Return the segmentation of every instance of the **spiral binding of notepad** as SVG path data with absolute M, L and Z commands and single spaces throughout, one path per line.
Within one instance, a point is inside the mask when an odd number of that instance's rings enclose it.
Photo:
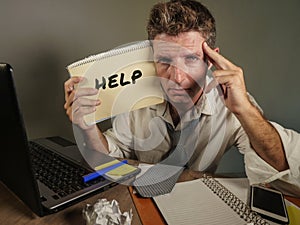
M 252 223 L 256 225 L 268 225 L 269 223 L 258 214 L 256 212 L 252 211 L 250 207 L 242 201 L 225 187 L 219 182 L 217 180 L 210 176 L 205 175 L 202 181 L 209 188 L 221 199 L 229 206 L 243 219 L 248 223 Z
M 107 58 L 117 55 L 123 54 L 127 52 L 133 51 L 144 48 L 149 47 L 151 44 L 152 43 L 148 40 L 142 40 L 144 41 L 139 41 L 127 44 L 128 45 L 123 45 L 109 51 L 108 51 L 94 55 L 89 56 L 83 59 L 73 63 L 67 66 L 68 69 L 70 69 L 84 65 L 90 63 L 101 60 Z

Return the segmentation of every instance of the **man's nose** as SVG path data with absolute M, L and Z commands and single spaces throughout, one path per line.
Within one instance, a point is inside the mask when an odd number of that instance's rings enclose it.
M 177 64 L 173 64 L 175 65 L 171 65 L 171 80 L 172 80 L 177 83 L 179 84 L 184 80 L 185 76 L 185 71 L 184 73 L 183 68 L 182 68 Z

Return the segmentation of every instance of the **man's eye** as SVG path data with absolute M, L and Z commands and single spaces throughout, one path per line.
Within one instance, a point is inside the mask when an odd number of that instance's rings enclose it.
M 167 64 L 171 64 L 172 60 L 170 58 L 164 57 L 160 57 L 162 58 L 158 58 L 157 61 L 158 63 Z
M 199 57 L 195 55 L 189 55 L 185 57 L 185 60 L 188 62 L 195 62 L 199 60 Z

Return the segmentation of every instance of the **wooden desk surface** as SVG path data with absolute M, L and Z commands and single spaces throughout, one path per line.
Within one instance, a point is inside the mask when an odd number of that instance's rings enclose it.
M 13 194 L 5 185 L 0 182 L 0 224 L 11 225 L 23 225 L 27 224 L 34 225 L 76 225 L 84 225 L 85 221 L 82 215 L 82 210 L 86 204 L 93 204 L 99 199 L 105 198 L 110 201 L 114 199 L 118 201 L 120 208 L 122 212 L 126 211 L 133 210 L 133 218 L 132 225 L 141 225 L 142 223 L 137 212 L 133 202 L 129 193 L 128 186 L 122 185 L 118 185 L 104 192 L 98 194 L 81 202 L 54 214 L 48 215 L 43 217 L 39 217 L 32 213 L 30 209 Z M 180 178 L 180 181 L 195 179 L 195 178 L 200 177 L 200 174 L 196 172 L 195 173 L 185 171 Z
M 139 218 L 138 214 L 132 201 L 127 186 L 123 185 L 118 185 L 104 192 L 98 194 L 81 202 L 63 210 L 54 214 L 48 215 L 43 217 L 39 217 L 32 213 L 29 208 L 25 205 L 4 185 L 0 181 L 0 224 L 7 225 L 73 225 L 85 225 L 85 221 L 82 215 L 82 210 L 86 204 L 93 204 L 99 199 L 105 198 L 110 201 L 114 199 L 118 201 L 120 208 L 122 212 L 126 211 L 133 210 L 133 218 L 132 225 L 140 225 L 142 224 Z
M 82 215 L 82 210 L 86 204 L 93 204 L 99 199 L 105 198 L 110 201 L 114 199 L 118 201 L 120 208 L 122 212 L 132 209 L 133 213 L 133 218 L 132 225 L 141 225 L 142 223 L 140 219 L 131 197 L 129 191 L 128 187 L 124 185 L 118 185 L 104 192 L 98 194 L 81 202 L 63 210 L 54 214 L 48 215 L 43 217 L 39 217 L 35 215 L 11 192 L 0 181 L 0 224 L 11 225 L 26 225 L 24 224 L 37 225 L 84 225 L 85 221 Z M 192 180 L 193 179 L 199 178 L 203 175 L 198 172 L 188 171 L 184 171 L 182 175 L 179 180 L 180 181 Z M 287 199 L 291 201 L 300 207 L 300 198 L 292 198 L 287 196 Z

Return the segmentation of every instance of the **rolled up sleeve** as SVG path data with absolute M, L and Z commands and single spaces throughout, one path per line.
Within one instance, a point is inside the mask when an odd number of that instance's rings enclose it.
M 261 183 L 267 183 L 287 194 L 296 196 L 300 196 L 300 134 L 293 130 L 284 128 L 276 123 L 272 122 L 272 124 L 278 132 L 281 138 L 287 160 L 289 167 L 289 169 L 282 171 L 277 170 L 266 162 L 260 157 L 256 154 L 255 150 L 251 146 L 249 140 L 246 135 L 242 135 L 240 139 L 240 151 L 244 154 L 245 166 L 246 172 L 250 182 L 250 184 Z

